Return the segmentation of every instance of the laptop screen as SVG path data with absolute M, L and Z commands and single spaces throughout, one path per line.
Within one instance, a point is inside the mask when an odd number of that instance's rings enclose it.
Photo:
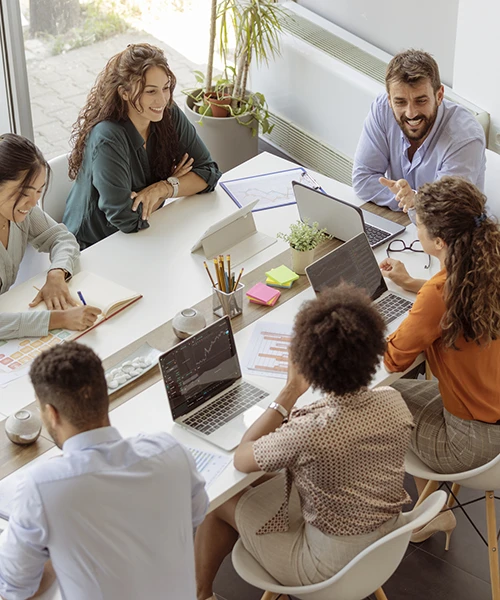
M 174 419 L 184 415 L 212 398 L 231 385 L 242 376 L 236 350 L 236 346 L 228 317 L 224 317 L 171 349 L 159 357 L 159 362 L 172 414 Z
M 388 289 L 375 257 L 365 234 L 361 233 L 346 242 L 305 269 L 311 285 L 316 293 L 320 292 L 324 287 L 333 287 L 343 282 L 350 283 L 365 290 L 374 301 Z

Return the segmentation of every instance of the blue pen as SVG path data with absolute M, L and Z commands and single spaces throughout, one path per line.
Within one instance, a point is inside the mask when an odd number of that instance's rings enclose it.
M 77 291 L 77 295 L 78 295 L 83 305 L 86 305 L 87 304 L 81 292 L 82 291 Z

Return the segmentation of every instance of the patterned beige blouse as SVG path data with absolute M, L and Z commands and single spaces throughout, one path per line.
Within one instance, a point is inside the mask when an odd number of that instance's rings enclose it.
M 404 472 L 404 458 L 409 444 L 413 419 L 400 394 L 390 387 L 381 387 L 373 390 L 365 388 L 358 392 L 338 397 L 331 395 L 304 408 L 294 410 L 288 423 L 283 424 L 279 429 L 257 440 L 253 447 L 256 462 L 263 471 L 271 472 L 286 468 L 285 498 L 277 514 L 256 533 L 262 534 L 289 530 L 288 503 L 292 481 L 298 489 L 304 520 L 327 535 L 346 536 L 370 533 L 397 514 L 410 499 L 403 486 Z

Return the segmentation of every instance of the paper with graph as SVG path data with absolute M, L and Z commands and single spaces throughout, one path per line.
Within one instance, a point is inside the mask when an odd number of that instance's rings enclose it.
M 215 481 L 232 460 L 231 456 L 225 456 L 204 451 L 192 447 L 188 447 L 194 459 L 198 471 L 204 478 L 206 482 L 207 488 Z
M 289 348 L 292 337 L 293 325 L 271 322 L 257 322 L 246 350 L 245 357 L 243 363 L 243 372 L 247 374 L 256 375 L 286 379 L 288 368 Z
M 319 185 L 312 178 L 302 167 L 221 182 L 221 186 L 240 208 L 258 200 L 253 212 L 296 203 L 292 185 L 294 180 L 319 190 Z

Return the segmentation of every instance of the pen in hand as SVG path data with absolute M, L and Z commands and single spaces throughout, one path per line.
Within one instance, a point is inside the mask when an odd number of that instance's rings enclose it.
M 85 307 L 87 304 L 85 300 L 81 291 L 77 291 L 77 294 L 80 300 Z

